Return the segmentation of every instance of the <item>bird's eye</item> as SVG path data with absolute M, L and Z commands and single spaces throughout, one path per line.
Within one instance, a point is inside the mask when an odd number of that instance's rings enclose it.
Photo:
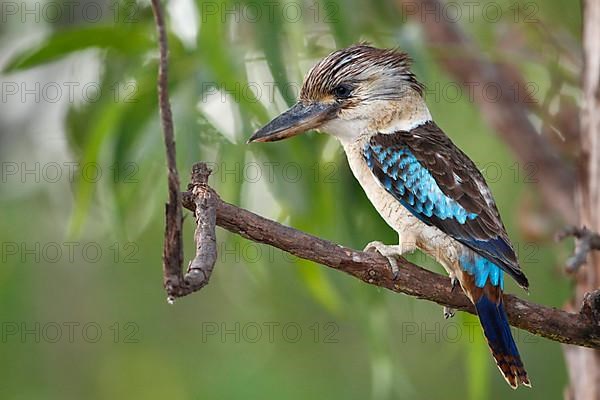
M 340 84 L 334 88 L 333 93 L 338 99 L 343 99 L 347 98 L 351 95 L 352 91 L 352 87 L 346 84 Z

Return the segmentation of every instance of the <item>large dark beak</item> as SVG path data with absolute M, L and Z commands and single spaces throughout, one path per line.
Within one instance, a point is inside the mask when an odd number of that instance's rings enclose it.
M 332 117 L 336 110 L 336 104 L 313 103 L 305 104 L 298 102 L 288 110 L 278 116 L 263 127 L 256 131 L 248 141 L 247 143 L 256 142 L 267 142 L 276 141 L 288 138 L 318 127 Z

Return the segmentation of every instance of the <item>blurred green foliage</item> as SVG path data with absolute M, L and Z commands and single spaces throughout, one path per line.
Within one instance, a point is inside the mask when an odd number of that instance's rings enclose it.
M 66 17 L 27 24 L 7 13 L 0 47 L 6 47 L 27 28 L 39 31 L 35 41 L 11 51 L 1 76 L 4 82 L 36 79 L 52 67 L 98 68 L 98 101 L 71 102 L 57 131 L 31 130 L 23 117 L 23 130 L 32 137 L 32 154 L 43 154 L 54 133 L 67 139 L 67 153 L 49 161 L 93 165 L 104 173 L 97 181 L 78 173 L 73 180 L 31 182 L 31 178 L 3 180 L 1 231 L 2 359 L 0 393 L 3 398 L 277 398 L 471 398 L 560 398 L 567 379 L 559 345 L 518 331 L 517 341 L 535 387 L 513 393 L 498 374 L 474 318 L 461 314 L 446 322 L 439 306 L 373 288 L 328 269 L 219 231 L 220 257 L 209 287 L 168 307 L 161 286 L 161 253 L 166 183 L 164 153 L 156 103 L 157 52 L 153 17 L 146 2 L 100 2 L 104 15 L 96 21 Z M 525 203 L 538 199 L 524 166 L 516 164 L 509 150 L 490 129 L 466 92 L 458 99 L 443 91 L 454 84 L 433 59 L 435 52 L 424 39 L 418 24 L 408 19 L 401 7 L 390 1 L 203 1 L 181 0 L 169 4 L 170 89 L 176 124 L 178 163 L 184 184 L 191 165 L 201 159 L 216 163 L 211 185 L 227 200 L 316 235 L 359 249 L 373 239 L 391 243 L 398 239 L 374 211 L 350 173 L 341 149 L 330 137 L 314 134 L 275 144 L 246 146 L 245 141 L 252 131 L 295 100 L 299 83 L 310 65 L 331 50 L 365 39 L 379 46 L 399 47 L 411 53 L 417 75 L 430 89 L 429 104 L 437 122 L 486 172 L 507 228 L 519 250 L 521 263 L 532 283 L 530 300 L 560 307 L 570 294 L 568 281 L 558 272 L 566 251 L 544 236 L 528 241 L 519 225 Z M 580 24 L 579 6 L 558 1 L 478 1 L 471 20 L 464 1 L 456 3 L 464 14 L 456 22 L 477 41 L 486 56 L 509 63 L 540 89 L 535 99 L 542 100 L 551 79 L 547 71 L 558 71 L 576 86 L 576 70 L 557 55 L 563 52 L 547 40 L 550 29 L 566 43 L 578 43 Z M 44 162 L 10 147 L 0 149 L 4 162 Z M 502 18 L 492 20 L 481 11 L 491 4 L 503 11 Z M 419 253 L 410 260 L 441 272 L 441 268 Z M 192 249 L 192 222 L 184 222 L 188 259 Z M 534 23 L 515 17 L 516 6 L 533 12 Z M 75 64 L 78 57 L 92 54 L 93 62 Z M 511 282 L 507 290 L 523 295 Z M 53 341 L 56 324 L 62 337 Z M 73 257 L 68 253 L 69 243 L 75 243 Z M 100 257 L 87 254 L 100 248 Z M 62 254 L 53 258 L 56 245 Z

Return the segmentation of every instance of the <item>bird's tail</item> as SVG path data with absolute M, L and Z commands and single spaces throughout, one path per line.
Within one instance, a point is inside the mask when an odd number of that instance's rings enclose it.
M 515 390 L 520 383 L 531 388 L 530 383 L 511 332 L 502 301 L 502 295 L 498 287 L 493 289 L 498 289 L 491 297 L 488 290 L 484 290 L 480 297 L 475 303 L 476 308 L 485 336 L 498 367 L 509 385 Z M 493 297 L 499 299 L 494 302 Z

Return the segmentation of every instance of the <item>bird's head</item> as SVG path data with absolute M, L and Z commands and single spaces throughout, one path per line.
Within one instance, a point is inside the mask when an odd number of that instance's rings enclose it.
M 298 102 L 286 111 L 255 132 L 248 142 L 264 142 L 281 140 L 314 129 L 329 133 L 343 140 L 351 140 L 370 131 L 384 131 L 393 127 L 402 129 L 430 119 L 429 112 L 422 98 L 423 87 L 416 79 L 410 68 L 410 59 L 407 54 L 396 50 L 375 48 L 366 44 L 359 44 L 333 52 L 320 61 L 307 73 L 302 86 Z

